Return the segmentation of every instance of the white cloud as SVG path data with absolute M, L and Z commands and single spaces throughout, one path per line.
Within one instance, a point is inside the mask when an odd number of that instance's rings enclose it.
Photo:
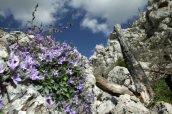
M 95 49 L 95 48 L 91 50 L 90 53 L 94 53 Z
M 104 43 L 103 43 L 98 44 L 104 46 Z
M 6 17 L 5 14 L 5 12 L 1 11 L 0 10 L 0 14 L 2 17 Z
M 82 16 L 82 12 L 80 11 L 76 12 L 78 13 L 72 14 L 72 19 L 76 19 L 80 16 Z
M 9 0 L 4 0 L 6 1 L 1 1 L 0 8 L 0 16 L 4 17 L 2 18 L 7 18 L 10 14 L 13 15 L 15 20 L 19 22 L 20 26 L 18 27 L 21 28 L 25 27 L 25 26 L 27 22 L 32 20 L 32 13 L 35 9 L 35 7 L 37 4 L 38 2 L 38 6 L 35 12 L 35 18 L 33 22 L 33 26 L 34 25 L 40 26 L 42 21 L 43 25 L 43 29 L 45 30 L 48 30 L 48 25 L 52 23 L 53 24 L 59 20 L 63 18 L 63 14 L 66 14 L 68 11 L 68 9 L 64 8 L 65 1 L 57 0 L 53 0 L 49 1 L 45 0 L 35 0 L 31 2 L 30 0 L 17 0 L 13 1 Z M 27 27 L 31 27 L 31 23 L 27 24 Z M 53 15 L 58 14 L 58 18 Z M 35 20 L 39 21 L 38 22 L 37 24 Z M 4 15 L 4 14 L 8 14 L 9 15 Z M 7 9 L 9 10 L 7 13 Z M 37 28 L 36 30 L 38 30 Z
M 148 0 L 132 0 L 128 1 L 124 0 L 33 0 L 32 2 L 29 0 L 1 0 L 0 9 L 0 17 L 7 18 L 10 14 L 13 15 L 15 20 L 19 22 L 20 26 L 21 27 L 25 27 L 27 21 L 31 21 L 32 19 L 32 13 L 34 10 L 37 3 L 38 3 L 38 7 L 36 12 L 35 13 L 35 18 L 38 22 L 37 24 L 34 20 L 33 25 L 41 26 L 40 25 L 42 21 L 44 29 L 44 30 L 48 30 L 48 26 L 52 23 L 52 25 L 53 25 L 61 20 L 65 16 L 69 14 L 66 14 L 70 11 L 69 8 L 72 8 L 73 13 L 72 18 L 72 19 L 76 19 L 80 16 L 84 16 L 82 20 L 80 20 L 79 19 L 81 28 L 85 28 L 89 29 L 94 33 L 102 32 L 103 33 L 107 36 L 111 31 L 112 30 L 114 25 L 116 24 L 120 24 L 122 21 L 123 23 L 127 22 L 127 20 L 132 18 L 132 17 L 137 15 L 137 11 L 140 6 L 142 10 L 144 6 L 148 4 Z M 31 27 L 31 24 L 28 24 L 28 27 Z M 84 13 L 79 11 L 81 10 L 85 12 Z M 98 21 L 103 19 L 103 22 Z
M 81 27 L 86 28 L 87 28 L 91 29 L 93 33 L 102 32 L 106 35 L 104 36 L 108 36 L 110 32 L 108 32 L 112 30 L 108 30 L 108 25 L 106 23 L 98 24 L 98 21 L 96 19 L 84 18 L 81 24 L 80 23 Z
M 126 23 L 128 19 L 131 19 L 132 17 L 137 15 L 137 13 L 136 13 L 139 7 L 143 10 L 143 6 L 147 5 L 148 1 L 149 0 L 133 0 L 129 2 L 126 2 L 126 0 L 83 0 L 85 1 L 79 0 L 71 0 L 69 4 L 69 6 L 70 6 L 77 9 L 80 8 L 82 8 L 86 13 L 80 24 L 81 27 L 90 29 L 93 33 L 103 32 L 106 35 L 104 36 L 108 36 L 112 29 L 115 24 L 120 24 L 121 22 Z M 98 22 L 98 19 L 102 19 L 106 21 L 102 23 L 100 22 Z

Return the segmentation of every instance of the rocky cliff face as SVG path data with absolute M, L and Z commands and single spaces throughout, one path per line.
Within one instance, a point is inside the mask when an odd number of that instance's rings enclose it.
M 162 0 L 161 1 L 149 0 L 148 2 L 148 6 L 145 12 L 144 12 L 138 16 L 136 20 L 132 23 L 131 28 L 126 29 L 122 29 L 122 33 L 126 39 L 133 50 L 137 59 L 138 60 L 148 76 L 150 75 L 152 76 L 148 78 L 151 80 L 153 79 L 153 75 L 158 70 L 162 71 L 164 73 L 172 73 L 170 70 L 172 66 L 171 62 L 172 58 L 171 53 L 172 55 L 172 24 L 171 20 L 172 6 L 172 1 L 168 0 L 164 1 Z M 90 64 L 93 68 L 93 69 L 98 67 L 100 65 L 110 66 L 111 63 L 116 63 L 119 58 L 123 58 L 120 45 L 117 39 L 118 37 L 115 30 L 112 30 L 108 39 L 106 48 L 101 45 L 96 45 L 95 51 L 93 55 L 89 58 Z M 150 72 L 151 68 L 155 72 L 151 74 L 150 73 Z
M 122 33 L 133 50 L 135 54 L 136 59 L 139 61 L 149 80 L 150 81 L 154 81 L 159 79 L 166 76 L 164 75 L 167 74 L 171 74 L 172 72 L 172 63 L 171 65 L 172 57 L 172 25 L 171 21 L 172 5 L 172 1 L 168 0 L 149 0 L 148 2 L 148 6 L 145 12 L 144 12 L 138 16 L 136 20 L 132 23 L 131 28 L 126 29 L 122 29 Z M 93 68 L 93 71 L 100 70 L 100 66 L 104 66 L 104 71 L 102 71 L 102 76 L 106 78 L 110 81 L 120 85 L 124 85 L 129 88 L 134 90 L 134 85 L 132 85 L 132 79 L 127 69 L 123 67 L 119 68 L 118 66 L 114 65 L 114 63 L 117 63 L 119 59 L 123 58 L 120 45 L 118 41 L 118 36 L 115 30 L 115 29 L 111 31 L 111 32 L 107 42 L 107 47 L 105 47 L 101 45 L 96 45 L 95 51 L 93 55 L 89 57 L 90 64 Z M 103 73 L 107 75 L 103 75 L 103 74 Z
M 132 113 L 137 114 L 153 114 L 164 113 L 168 114 L 172 113 L 172 105 L 163 101 L 155 103 L 155 107 L 150 107 L 141 103 L 139 98 L 126 94 L 118 96 L 113 96 L 105 92 L 96 86 L 96 82 L 95 77 L 93 72 L 99 68 L 99 66 L 104 67 L 103 76 L 113 83 L 127 87 L 130 89 L 135 90 L 132 78 L 127 68 L 124 67 L 123 61 L 123 56 L 121 52 L 122 51 L 119 43 L 117 39 L 118 37 L 115 30 L 112 30 L 108 39 L 106 48 L 101 45 L 97 45 L 94 54 L 89 58 L 90 64 L 85 66 L 85 72 L 89 72 L 85 82 L 85 87 L 88 87 L 88 90 L 93 92 L 94 96 L 94 101 L 91 107 L 91 114 L 128 114 Z M 149 80 L 153 80 L 154 75 L 158 72 L 162 74 L 162 72 L 171 73 L 169 69 L 171 68 L 171 62 L 167 62 L 172 60 L 171 55 L 171 40 L 172 42 L 171 29 L 172 25 L 171 20 L 171 16 L 172 8 L 169 7 L 172 6 L 172 1 L 166 0 L 169 3 L 161 3 L 165 0 L 149 0 L 147 10 L 138 16 L 138 17 L 132 24 L 131 28 L 126 29 L 122 29 L 122 33 L 135 53 L 136 58 L 137 58 L 145 72 Z M 2 103 L 3 107 L 2 110 L 6 113 L 12 114 L 15 110 L 16 113 L 25 114 L 41 114 L 46 111 L 46 100 L 34 89 L 34 85 L 26 85 L 19 83 L 15 89 L 10 84 L 7 88 L 7 92 L 0 95 L 3 101 Z M 20 43 L 25 41 L 29 41 L 28 37 L 25 34 L 17 32 L 12 32 L 9 34 L 3 31 L 0 31 L 0 41 L 9 44 L 11 46 L 15 44 L 15 39 L 18 38 Z M 5 47 L 1 42 L 0 44 L 0 64 L 5 66 L 9 56 Z M 28 96 L 24 103 L 19 101 L 27 97 L 22 93 L 23 90 L 26 93 L 34 92 L 36 96 Z M 11 96 L 10 92 L 16 92 L 21 93 L 20 96 L 15 95 Z M 86 57 L 82 55 L 82 61 L 87 61 Z M 120 61 L 123 64 L 119 64 L 119 59 Z M 152 68 L 154 72 L 150 72 Z M 160 56 L 162 59 L 158 60 Z M 56 104 L 55 106 L 52 108 L 56 108 Z M 162 69 L 165 68 L 165 70 Z

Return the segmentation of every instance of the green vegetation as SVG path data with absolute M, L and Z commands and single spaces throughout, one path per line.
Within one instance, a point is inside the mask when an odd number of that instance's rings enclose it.
M 137 47 L 138 46 L 137 42 L 135 45 L 134 43 L 134 47 Z
M 118 58 L 117 62 L 113 64 L 116 66 L 126 67 L 125 61 L 123 59 L 119 58 Z
M 150 41 L 150 38 L 146 38 L 141 41 L 144 43 L 146 43 Z
M 4 114 L 2 110 L 0 108 L 0 114 Z
M 166 102 L 170 104 L 172 104 L 172 93 L 168 87 L 168 86 L 165 81 L 165 78 L 161 78 L 161 79 L 155 81 L 151 83 L 152 82 L 150 82 L 152 86 L 153 91 L 154 89 L 155 96 L 154 101 L 149 104 L 153 107 L 155 104 L 154 102 L 158 102 L 162 101 Z M 147 103 L 144 104 L 147 105 Z
M 154 50 L 158 48 L 156 47 L 159 46 L 155 43 L 150 46 L 150 50 Z
M 172 92 L 171 92 L 169 88 L 168 90 L 168 86 L 165 81 L 165 78 L 161 78 L 160 80 L 155 81 L 152 85 L 152 87 L 154 91 L 156 96 L 155 101 L 162 101 L 172 104 L 172 100 L 171 102 L 172 98 Z
M 150 63 L 148 67 L 151 68 L 152 67 L 154 63 L 151 63 L 151 65 Z
M 14 62 L 8 64 L 8 66 L 0 66 L 0 72 L 7 67 L 11 68 L 11 71 L 4 71 L 0 76 L 1 80 L 0 81 L 0 90 L 2 84 L 11 82 L 17 84 L 16 80 L 24 81 L 27 77 L 25 75 L 25 70 L 23 70 L 24 67 L 30 70 L 30 81 L 34 84 L 36 88 L 40 93 L 43 96 L 48 100 L 50 105 L 49 109 L 53 107 L 51 107 L 54 103 L 58 103 L 57 108 L 52 110 L 58 110 L 58 111 L 67 113 L 68 112 L 78 112 L 79 108 L 82 104 L 84 108 L 79 111 L 83 111 L 81 112 L 89 113 L 89 107 L 93 100 L 94 93 L 86 91 L 86 88 L 84 87 L 85 79 L 88 73 L 84 71 L 84 66 L 88 63 L 81 60 L 80 54 L 74 51 L 75 47 L 73 48 L 65 43 L 65 42 L 60 45 L 60 42 L 56 42 L 52 35 L 54 31 L 59 31 L 53 27 L 50 37 L 43 35 L 46 37 L 42 37 L 41 30 L 42 25 L 41 23 L 40 31 L 38 35 L 31 39 L 31 42 L 26 42 L 22 45 L 16 44 L 17 48 L 13 51 L 14 53 L 12 57 L 11 61 L 15 61 L 19 63 L 13 67 Z M 35 31 L 34 28 L 38 26 L 33 26 L 32 30 L 28 30 L 28 32 L 25 31 L 25 34 L 34 35 Z M 35 18 L 34 14 L 38 5 L 37 3 L 35 10 L 32 14 L 33 18 L 32 21 L 27 21 L 32 24 L 32 23 Z M 11 51 L 12 51 L 7 43 L 6 46 L 9 55 Z M 18 52 L 24 52 L 29 53 L 24 55 Z M 9 77 L 13 75 L 11 74 L 16 74 L 17 77 Z M 49 24 L 49 29 L 53 25 Z M 62 28 L 69 28 L 67 23 L 67 26 Z M 61 28 L 61 24 L 59 24 L 59 28 Z M 77 104 L 78 100 L 81 103 Z M 45 48 L 39 48 L 43 46 Z M 29 68 L 25 67 L 29 65 Z M 69 26 L 71 26 L 70 22 Z M 27 26 L 28 22 L 26 25 Z M 26 26 L 25 29 L 26 30 Z

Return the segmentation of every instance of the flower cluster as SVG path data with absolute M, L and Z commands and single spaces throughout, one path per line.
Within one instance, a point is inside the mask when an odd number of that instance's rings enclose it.
M 86 97 L 86 92 L 84 97 L 79 94 L 85 91 L 84 86 L 85 78 L 88 76 L 84 74 L 83 70 L 85 66 L 88 62 L 86 62 L 83 65 L 80 60 L 82 54 L 74 52 L 75 46 L 73 49 L 65 43 L 62 43 L 60 46 L 56 45 L 54 41 L 48 37 L 44 38 L 39 34 L 36 35 L 29 44 L 27 41 L 23 46 L 13 45 L 10 49 L 8 45 L 6 46 L 9 52 L 13 51 L 11 62 L 7 61 L 7 66 L 0 65 L 0 84 L 6 84 L 7 79 L 13 81 L 16 85 L 18 81 L 23 81 L 28 78 L 36 85 L 37 89 L 42 95 L 46 97 L 46 100 L 49 100 L 51 106 L 52 105 L 57 102 L 61 102 L 62 103 L 58 106 L 60 110 L 66 113 L 74 114 L 77 112 L 77 108 L 79 104 L 84 102 L 85 106 L 85 112 L 89 113 L 89 104 L 93 102 L 94 95 L 90 92 Z M 9 66 L 10 69 L 7 73 L 2 70 Z M 33 34 L 32 31 L 29 31 L 30 34 Z M 0 103 L 3 101 L 0 99 Z M 88 101 L 86 100 L 91 99 Z

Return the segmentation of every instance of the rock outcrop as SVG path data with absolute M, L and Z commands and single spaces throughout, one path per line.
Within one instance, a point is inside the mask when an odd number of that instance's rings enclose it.
M 161 75 L 158 77 L 164 77 L 165 73 L 166 74 L 172 73 L 168 69 L 172 68 L 170 63 L 171 59 L 171 50 L 172 45 L 171 40 L 172 42 L 171 33 L 171 17 L 170 13 L 172 12 L 172 1 L 168 0 L 165 1 L 168 2 L 168 6 L 163 6 L 162 3 L 164 1 L 154 1 L 148 0 L 149 4 L 146 11 L 139 15 L 137 19 L 135 20 L 131 26 L 131 28 L 126 29 L 122 29 L 122 33 L 133 50 L 135 54 L 135 55 L 149 80 L 150 81 L 152 81 L 157 78 L 154 76 L 158 73 Z M 123 56 L 121 52 L 121 48 L 118 41 L 118 34 L 114 26 L 114 30 L 112 30 L 108 39 L 106 48 L 101 45 L 96 45 L 94 54 L 89 58 L 90 64 L 93 68 L 93 72 L 98 69 L 99 69 L 99 66 L 105 66 L 103 72 L 106 72 L 107 67 L 109 67 L 115 63 L 116 63 L 119 58 L 123 58 Z M 114 65 L 114 69 L 111 69 L 111 70 L 105 77 L 102 72 L 102 76 L 107 78 L 109 82 L 110 81 L 115 83 L 119 85 L 128 87 L 131 90 L 135 90 L 135 85 L 133 85 L 133 81 L 131 76 L 127 69 L 123 67 L 122 67 L 118 71 L 119 67 Z M 164 60 L 163 56 L 166 55 L 167 59 L 164 61 L 157 59 L 161 56 Z M 159 48 L 160 52 L 159 52 L 155 49 Z M 124 72 L 124 71 L 129 74 L 127 76 Z M 156 106 L 160 106 L 157 103 Z M 165 111 L 160 110 L 164 113 Z M 161 7 L 158 6 L 161 4 Z M 159 111 L 157 110 L 156 114 Z M 158 62 L 163 61 L 160 63 Z
M 15 86 L 8 83 L 8 86 L 5 86 L 7 91 L 0 94 L 1 99 L 3 100 L 2 102 L 2 106 L 3 106 L 1 110 L 5 113 L 14 114 L 18 113 L 23 114 L 41 114 L 47 112 L 48 112 L 48 107 L 46 99 L 36 90 L 35 85 L 34 85 L 28 80 L 24 80 L 26 81 L 18 82 L 18 83 L 16 87 Z M 27 34 L 26 36 L 24 33 L 17 31 L 10 32 L 10 34 L 1 30 L 0 31 L 0 65 L 7 66 L 7 65 L 6 61 L 11 60 L 11 56 L 13 52 L 10 53 L 10 55 L 8 55 L 8 52 L 6 48 L 5 44 L 8 44 L 10 47 L 16 44 L 16 40 L 18 37 L 18 42 L 21 46 L 24 42 L 25 44 L 25 41 L 30 42 L 30 41 Z M 5 71 L 11 70 L 7 67 L 6 67 Z M 29 35 L 29 37 L 33 38 L 34 37 L 33 35 Z M 50 112 L 51 111 L 53 113 L 51 108 Z
M 118 96 L 114 96 L 100 89 L 96 84 L 96 79 L 94 73 L 100 66 L 104 66 L 104 71 L 102 71 L 102 76 L 112 83 L 127 87 L 130 91 L 131 90 L 135 91 L 135 86 L 132 77 L 127 68 L 113 65 L 119 60 L 117 59 L 123 59 L 121 47 L 119 41 L 117 40 L 118 36 L 117 32 L 114 28 L 111 32 L 107 42 L 107 47 L 105 48 L 101 45 L 97 45 L 94 54 L 89 58 L 90 64 L 85 66 L 85 72 L 89 72 L 89 73 L 85 81 L 85 87 L 88 87 L 88 91 L 92 91 L 94 95 L 94 101 L 91 105 L 91 114 L 128 114 L 132 113 L 137 114 L 153 114 L 164 113 L 168 114 L 172 113 L 172 105 L 163 101 L 155 103 L 154 108 L 148 105 L 144 105 L 141 100 L 137 97 L 126 94 Z M 158 56 L 155 50 L 151 50 L 152 45 L 156 43 L 163 46 L 169 59 L 171 57 L 171 53 L 169 53 L 171 49 L 171 43 L 172 39 L 171 34 L 172 28 L 171 18 L 170 13 L 171 15 L 172 10 L 170 6 L 172 6 L 172 1 L 168 0 L 168 6 L 159 6 L 163 0 L 148 0 L 148 6 L 146 11 L 139 15 L 137 19 L 133 23 L 130 28 L 121 30 L 128 43 L 132 48 L 146 75 L 150 81 L 154 79 L 153 75 L 157 70 L 159 68 L 157 64 L 153 64 L 150 68 L 150 64 L 157 59 Z M 34 89 L 34 85 L 27 81 L 28 85 L 19 82 L 16 88 L 13 88 L 10 84 L 6 87 L 8 92 L 0 95 L 3 101 L 2 102 L 3 107 L 0 109 L 7 113 L 12 114 L 16 113 L 25 114 L 41 114 L 47 111 L 47 102 L 44 97 L 39 94 L 39 92 Z M 14 45 L 17 38 L 19 39 L 19 45 L 26 41 L 30 41 L 28 37 L 21 32 L 17 32 L 17 31 L 9 33 L 0 30 L 0 67 L 2 64 L 6 67 L 6 62 L 10 59 L 4 44 L 6 43 L 10 46 Z M 80 58 L 84 61 L 89 61 L 84 55 Z M 165 67 L 166 69 L 171 68 L 170 62 Z M 139 56 L 138 52 L 142 52 Z M 33 35 L 28 35 L 33 38 Z M 58 105 L 56 105 L 52 108 L 54 108 Z M 163 71 L 158 70 L 162 73 Z M 29 95 L 33 92 L 34 94 Z M 52 114 L 54 112 L 51 110 Z M 56 111 L 55 114 L 59 112 Z

